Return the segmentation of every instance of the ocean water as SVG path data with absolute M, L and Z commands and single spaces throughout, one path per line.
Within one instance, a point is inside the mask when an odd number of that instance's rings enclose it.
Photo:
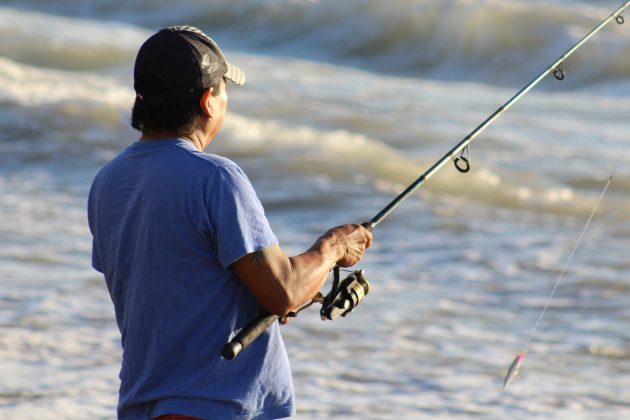
M 200 26 L 223 46 L 228 58 L 247 72 L 248 85 L 229 89 L 230 109 L 223 130 L 207 151 L 233 158 L 251 178 L 283 247 L 293 255 L 306 249 L 319 234 L 333 225 L 368 221 L 433 163 L 623 2 L 614 0 L 583 1 L 573 0 L 349 0 L 181 0 L 174 4 L 147 1 L 5 0 L 0 5 L 0 416 L 23 419 L 106 419 L 115 417 L 120 357 L 119 336 L 103 278 L 90 268 L 91 240 L 85 219 L 86 196 L 92 178 L 100 166 L 139 136 L 127 124 L 133 98 L 131 71 L 139 45 L 159 27 L 185 23 Z M 309 309 L 282 329 L 293 365 L 299 419 L 430 419 L 624 419 L 630 415 L 630 25 L 610 24 L 565 63 L 566 80 L 546 79 L 471 144 L 472 171 L 462 175 L 449 164 L 375 229 L 373 246 L 358 267 L 365 269 L 372 288 L 363 303 L 345 319 L 322 322 L 316 309 Z M 533 338 L 519 376 L 505 396 L 500 393 L 505 370 L 524 345 L 603 187 L 611 174 L 614 178 Z

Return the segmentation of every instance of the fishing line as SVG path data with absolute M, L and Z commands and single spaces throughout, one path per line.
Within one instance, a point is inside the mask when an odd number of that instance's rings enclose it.
M 556 84 L 563 81 L 568 73 L 571 73 L 585 58 L 587 54 L 581 53 L 576 53 L 571 60 L 567 60 L 559 64 L 559 66 L 555 69 L 553 73 L 554 77 L 553 83 Z
M 575 254 L 580 245 L 583 238 L 590 225 L 592 220 L 598 209 L 600 204 L 610 185 L 613 179 L 614 171 L 609 177 L 596 202 L 594 207 L 573 247 L 571 252 L 565 263 L 563 268 L 557 279 L 537 320 L 524 347 L 523 353 L 526 353 L 533 338 L 538 328 L 540 323 L 546 312 L 551 301 L 569 266 L 570 265 Z
M 612 182 L 616 167 L 615 166 L 602 190 L 571 251 L 547 299 L 529 336 L 523 349 L 515 358 L 509 368 L 503 382 L 502 393 L 506 392 L 512 382 L 518 374 L 521 365 L 537 330 L 559 285 L 563 279 L 567 270 L 589 227 L 593 218 L 597 211 L 603 198 Z

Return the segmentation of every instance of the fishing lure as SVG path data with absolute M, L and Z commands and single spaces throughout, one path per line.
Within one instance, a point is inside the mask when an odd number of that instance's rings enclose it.
M 513 380 L 515 379 L 519 372 L 520 366 L 522 363 L 526 353 L 527 352 L 523 351 L 518 354 L 510 366 L 506 375 L 503 382 L 502 392 L 505 393 Z

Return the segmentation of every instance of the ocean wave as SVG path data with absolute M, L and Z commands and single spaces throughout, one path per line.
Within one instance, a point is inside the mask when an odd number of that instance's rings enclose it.
M 233 157 L 253 157 L 255 174 L 265 177 L 265 170 L 270 164 L 302 180 L 321 174 L 338 183 L 361 183 L 386 193 L 398 193 L 432 163 L 428 154 L 438 158 L 486 116 L 470 117 L 481 108 L 493 109 L 514 92 L 482 85 L 385 77 L 343 66 L 324 65 L 305 60 L 291 60 L 248 54 L 236 55 L 248 61 L 251 84 L 242 94 L 243 113 L 230 113 L 223 134 L 230 142 L 219 140 L 212 147 Z M 57 16 L 0 7 L 0 20 L 16 33 L 0 52 L 0 104 L 5 132 L 0 144 L 3 151 L 25 151 L 36 142 L 41 146 L 24 153 L 25 159 L 58 157 L 69 161 L 94 149 L 110 157 L 138 136 L 128 126 L 129 111 L 133 98 L 130 69 L 137 46 L 151 32 L 136 25 Z M 622 115 L 629 102 L 620 96 L 612 98 L 569 92 L 558 95 L 530 96 L 502 133 L 484 140 L 484 153 L 494 143 L 502 155 L 492 163 L 477 167 L 464 179 L 452 169 L 444 169 L 422 188 L 431 195 L 457 196 L 493 206 L 585 216 L 591 210 L 594 195 L 601 189 L 598 177 L 583 174 L 596 161 L 605 163 L 626 152 L 621 142 L 626 125 Z M 342 42 L 334 43 L 334 30 L 351 8 L 345 3 L 334 7 L 329 1 L 309 2 L 218 2 L 199 6 L 203 12 L 197 19 L 209 26 L 209 11 L 220 10 L 241 20 L 224 31 L 236 31 L 254 10 L 266 10 L 274 4 L 278 11 L 261 13 L 261 24 L 252 27 L 251 34 L 277 33 L 321 13 L 320 25 L 313 24 L 302 29 L 315 35 L 285 41 L 303 46 L 329 35 L 338 52 L 349 47 Z M 490 2 L 456 1 L 413 3 L 398 0 L 392 10 L 405 5 L 412 11 L 424 7 L 478 7 L 489 14 Z M 630 190 L 626 175 L 611 186 L 612 205 L 623 219 L 630 211 L 623 194 Z M 385 14 L 382 4 L 366 0 L 351 3 L 363 14 Z M 106 59 L 90 61 L 95 52 L 120 58 L 125 75 L 120 76 Z M 61 47 L 43 46 L 37 60 L 30 59 L 20 51 L 36 51 L 49 32 Z M 525 3 L 507 2 L 497 10 L 534 12 Z M 542 129 L 545 138 L 576 132 L 567 143 L 540 140 Z M 410 41 L 412 37 L 399 36 L 382 51 L 395 51 L 397 43 Z M 304 11 L 289 20 L 284 9 Z M 501 31 L 489 23 L 476 31 Z M 357 43 L 367 40 L 366 33 L 356 30 Z M 372 28 L 364 29 L 380 35 L 377 17 Z M 579 11 L 601 11 L 593 6 L 580 6 Z M 525 159 L 520 166 L 508 164 L 518 158 Z M 149 7 L 141 2 L 120 7 Z M 277 29 L 267 21 L 273 16 L 278 21 Z M 184 2 L 183 12 L 193 6 L 193 1 Z M 28 21 L 36 24 L 31 32 L 25 30 Z M 354 83 L 362 90 L 343 88 Z M 562 168 L 552 167 L 562 159 Z M 76 33 L 91 32 L 83 38 Z M 86 71 L 91 66 L 102 71 Z M 269 49 L 282 45 L 270 43 Z M 424 19 L 423 13 L 413 19 Z M 160 16 L 159 9 L 151 16 Z
M 150 32 L 137 27 L 116 22 L 106 22 L 74 17 L 65 17 L 31 11 L 0 7 L 0 36 L 3 41 L 0 45 L 0 56 L 22 63 L 49 68 L 66 69 L 76 71 L 88 71 L 114 67 L 118 65 L 126 65 L 134 59 L 138 48 Z
M 395 1 L 364 0 L 348 2 L 325 1 L 277 2 L 251 1 L 240 3 L 240 7 L 228 6 L 223 2 L 214 2 L 195 22 L 208 29 L 222 28 L 241 41 L 248 41 L 253 48 L 361 66 L 382 72 L 442 79 L 480 80 L 489 83 L 505 83 L 532 77 L 547 67 L 611 11 L 602 8 L 584 4 L 569 6 L 551 3 L 544 6 L 533 2 L 466 0 Z M 574 59 L 566 63 L 573 75 L 569 86 L 613 80 L 627 79 L 630 72 L 630 62 L 624 58 L 630 54 L 630 34 L 615 28 L 614 32 L 599 36 Z M 589 58 L 589 66 L 574 66 L 577 60 Z
M 128 59 L 147 30 L 178 23 L 194 23 L 231 47 L 268 54 L 273 53 L 359 66 L 379 72 L 444 79 L 461 79 L 503 84 L 531 78 L 548 66 L 617 6 L 615 2 L 564 2 L 468 0 L 397 0 L 385 2 L 378 0 L 358 0 L 342 2 L 330 0 L 217 0 L 210 2 L 182 0 L 175 7 L 167 3 L 158 6 L 153 2 L 95 1 L 77 8 L 74 1 L 55 2 L 55 8 L 42 1 L 12 2 L 14 4 L 62 13 L 80 15 L 87 19 L 99 19 L 98 23 L 72 22 L 73 29 L 65 32 L 60 28 L 69 23 L 40 15 L 43 24 L 49 19 L 55 22 L 53 34 L 79 34 L 80 42 L 70 42 L 64 55 L 86 50 L 80 43 L 90 42 L 92 29 L 100 30 L 93 43 L 105 42 L 110 44 L 107 60 Z M 630 70 L 630 33 L 612 22 L 611 27 L 599 35 L 566 63 L 571 75 L 563 86 L 571 87 L 608 82 L 628 81 Z M 3 37 L 12 32 L 17 44 L 25 43 L 27 52 L 47 43 L 26 34 L 16 13 L 0 9 L 0 16 L 5 15 Z M 136 29 L 126 24 L 101 23 L 103 18 L 139 25 Z M 588 65 L 581 65 L 582 60 L 588 60 Z M 96 59 L 88 56 L 84 62 Z
M 105 102 L 115 104 L 125 103 L 128 107 L 133 98 L 131 88 L 123 85 L 120 81 L 114 78 L 92 72 L 88 73 L 75 72 L 53 69 L 46 69 L 17 62 L 0 56 L 0 84 L 3 88 L 0 92 L 0 102 L 19 104 L 23 106 L 34 105 L 57 104 L 65 102 L 73 103 L 82 102 Z
M 0 85 L 4 87 L 0 92 L 0 125 L 4 128 L 0 137 L 0 160 L 3 166 L 56 162 L 66 165 L 74 165 L 78 158 L 81 162 L 102 161 L 104 153 L 111 158 L 113 148 L 121 148 L 131 133 L 128 123 L 129 108 L 133 100 L 133 90 L 114 78 L 91 72 L 87 73 L 41 68 L 20 63 L 0 57 Z
M 377 139 L 343 130 L 322 130 L 309 127 L 295 127 L 271 120 L 262 121 L 231 114 L 226 121 L 223 137 L 215 141 L 208 151 L 229 156 L 237 160 L 251 158 L 264 164 L 258 168 L 255 164 L 250 168 L 255 178 L 265 177 L 271 167 L 292 177 L 303 177 L 324 176 L 335 182 L 351 182 L 359 184 L 368 184 L 382 193 L 396 195 L 420 176 L 433 162 L 417 160 Z M 452 168 L 446 167 L 424 184 L 421 190 L 427 198 L 444 197 L 455 197 L 494 207 L 585 217 L 591 212 L 604 180 L 591 179 L 587 183 L 590 188 L 571 188 L 558 180 L 547 179 L 545 174 L 524 173 L 489 167 L 479 167 L 464 176 Z M 630 212 L 630 203 L 620 194 L 608 197 L 602 205 L 603 211 L 610 210 L 611 217 L 626 220 Z M 624 191 L 629 183 L 623 182 L 615 187 Z
M 7 88 L 0 93 L 1 120 L 5 129 L 4 141 L 0 141 L 0 150 L 19 153 L 18 158 L 29 162 L 58 159 L 69 161 L 79 156 L 91 156 L 99 161 L 111 156 L 138 137 L 128 126 L 129 109 L 133 98 L 132 88 L 119 79 L 98 74 L 44 69 L 0 58 L 0 83 Z M 298 179 L 325 177 L 333 183 L 366 185 L 375 190 L 392 195 L 399 193 L 433 163 L 428 153 L 417 154 L 388 143 L 374 134 L 296 123 L 295 119 L 280 119 L 230 112 L 221 135 L 207 151 L 247 161 L 254 178 L 269 179 L 269 166 Z M 592 208 L 594 196 L 604 185 L 595 175 L 588 177 L 578 170 L 554 172 L 552 168 L 535 173 L 525 168 L 492 165 L 486 162 L 478 165 L 464 177 L 448 165 L 427 182 L 421 191 L 430 197 L 443 196 L 459 197 L 490 206 L 582 216 L 588 214 Z M 627 177 L 622 177 L 613 184 L 609 205 L 623 220 L 630 212 L 630 204 L 623 198 L 630 189 Z M 547 150 L 538 150 L 528 141 L 530 153 L 576 154 L 575 150 L 555 150 L 541 144 Z M 437 160 L 452 145 L 430 144 Z

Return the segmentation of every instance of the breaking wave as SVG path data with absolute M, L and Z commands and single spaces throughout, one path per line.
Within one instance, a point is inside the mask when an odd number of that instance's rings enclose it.
M 1 36 L 9 40 L 28 29 L 29 36 L 20 36 L 18 45 L 3 45 L 10 53 L 32 61 L 42 48 L 54 49 L 56 36 L 73 37 L 75 42 L 63 43 L 67 48 L 59 52 L 58 65 L 64 66 L 64 57 L 70 56 L 86 65 L 106 65 L 129 58 L 147 33 L 167 24 L 188 23 L 198 25 L 224 44 L 241 50 L 295 56 L 357 66 L 385 73 L 450 80 L 455 79 L 475 80 L 492 84 L 516 83 L 538 74 L 613 10 L 614 2 L 602 1 L 576 3 L 540 1 L 446 0 L 391 0 L 358 0 L 341 2 L 333 0 L 218 0 L 211 1 L 181 0 L 176 12 L 166 3 L 162 5 L 147 0 L 130 2 L 94 0 L 79 7 L 71 0 L 56 1 L 54 7 L 44 0 L 8 2 L 14 6 L 36 7 L 43 11 L 90 17 L 97 15 L 116 22 L 103 26 L 110 36 L 93 36 L 99 42 L 89 42 L 94 27 L 80 21 L 59 17 L 57 21 L 48 16 L 41 26 L 31 11 L 24 16 L 14 9 L 0 8 Z M 573 73 L 565 87 L 596 83 L 627 80 L 630 73 L 630 34 L 613 23 L 604 35 L 599 36 L 566 64 Z M 575 65 L 581 60 L 589 60 L 589 66 Z M 103 44 L 103 38 L 112 40 Z

